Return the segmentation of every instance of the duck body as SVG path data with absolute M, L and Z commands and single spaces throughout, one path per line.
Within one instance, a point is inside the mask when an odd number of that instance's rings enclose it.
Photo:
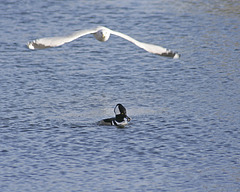
M 128 123 L 131 119 L 127 116 L 125 106 L 124 108 L 121 104 L 117 104 L 115 108 L 114 107 L 114 112 L 116 116 L 112 118 L 110 118 L 104 119 L 98 122 L 99 125 L 107 125 L 111 126 L 115 125 L 113 126 L 123 127 L 128 124 Z
M 102 125 L 106 125 L 113 126 L 111 125 L 119 126 L 123 126 L 127 125 L 130 120 L 129 116 L 128 118 L 121 118 L 121 120 L 116 120 L 119 118 L 110 118 L 104 119 L 98 122 L 100 123 L 97 124 Z

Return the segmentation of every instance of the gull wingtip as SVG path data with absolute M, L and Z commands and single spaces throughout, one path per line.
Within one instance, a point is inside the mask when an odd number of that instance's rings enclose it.
M 179 59 L 181 56 L 181 54 L 175 53 L 175 56 L 174 54 L 173 59 Z
M 35 49 L 33 45 L 34 42 L 33 41 L 29 41 L 27 44 L 27 46 L 29 49 L 34 50 Z

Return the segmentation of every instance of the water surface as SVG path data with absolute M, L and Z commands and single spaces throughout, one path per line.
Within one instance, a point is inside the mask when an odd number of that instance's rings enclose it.
M 240 51 L 239 47 L 240 5 L 238 1 L 174 1 L 154 0 L 137 2 L 133 1 L 51 1 L 37 2 L 29 0 L 13 1 L 0 3 L 1 17 L 0 56 L 0 187 L 3 192 L 26 191 L 177 191 L 227 191 L 239 191 L 240 187 L 240 136 L 239 132 L 240 116 Z M 31 51 L 26 48 L 27 41 L 46 36 L 55 36 L 68 34 L 76 30 L 94 27 L 102 25 L 129 35 L 138 40 L 161 45 L 182 54 L 181 59 L 175 60 L 151 54 L 118 37 L 111 36 L 108 42 L 102 43 L 97 41 L 90 35 L 58 48 L 35 51 Z M 113 116 L 113 108 L 118 103 L 122 103 L 127 109 L 128 114 L 133 120 L 124 130 L 113 127 L 97 126 L 96 121 Z

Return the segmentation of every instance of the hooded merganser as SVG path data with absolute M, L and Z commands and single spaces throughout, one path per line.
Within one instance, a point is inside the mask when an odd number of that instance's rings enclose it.
M 127 125 L 128 123 L 131 119 L 127 116 L 125 107 L 121 104 L 117 104 L 114 109 L 114 112 L 116 116 L 114 117 L 116 118 L 112 118 L 104 119 L 98 122 L 99 125 L 110 125 L 121 126 L 119 127 Z

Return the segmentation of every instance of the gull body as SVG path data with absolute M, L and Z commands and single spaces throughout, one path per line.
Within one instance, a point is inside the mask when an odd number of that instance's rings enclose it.
M 99 27 L 91 29 L 77 31 L 71 34 L 66 36 L 52 37 L 47 37 L 34 40 L 29 42 L 27 45 L 29 49 L 42 49 L 61 46 L 62 45 L 66 43 L 70 42 L 81 37 L 85 35 L 92 34 L 93 34 L 95 38 L 99 41 L 104 42 L 108 40 L 111 34 L 118 36 L 127 40 L 148 52 L 162 56 L 170 57 L 175 59 L 180 57 L 180 54 L 177 53 L 170 50 L 157 45 L 156 45 L 145 43 L 138 41 L 127 35 L 110 29 L 102 26 L 99 26 Z

